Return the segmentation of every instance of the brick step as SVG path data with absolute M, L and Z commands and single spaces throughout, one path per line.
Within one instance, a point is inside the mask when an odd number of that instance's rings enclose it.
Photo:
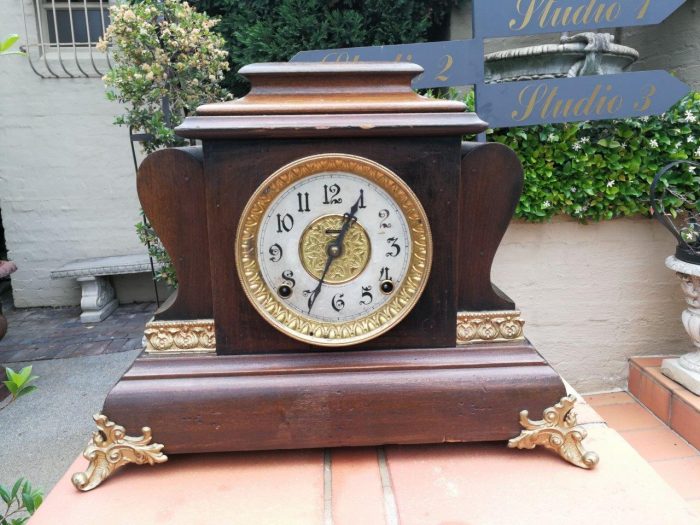
M 635 357 L 630 359 L 629 379 L 628 386 L 629 392 L 635 397 L 664 423 L 697 449 L 700 449 L 700 397 L 690 392 L 681 385 L 663 375 L 660 369 L 661 362 L 666 356 L 657 357 Z

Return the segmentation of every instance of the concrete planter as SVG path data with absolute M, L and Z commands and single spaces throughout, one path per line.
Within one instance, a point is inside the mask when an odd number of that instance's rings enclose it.
M 662 363 L 661 370 L 663 374 L 684 386 L 695 394 L 700 396 L 700 265 L 692 264 L 682 261 L 673 256 L 669 256 L 666 260 L 666 265 L 669 269 L 674 270 L 681 281 L 681 287 L 684 293 L 687 306 L 682 313 L 682 321 L 686 331 L 695 347 L 695 352 L 688 353 L 676 359 L 665 359 Z
M 562 37 L 561 44 L 550 44 L 524 47 L 491 53 L 485 56 L 485 78 L 487 83 L 496 83 L 512 81 L 575 77 L 587 75 L 601 75 L 619 73 L 625 70 L 639 58 L 638 52 L 630 47 L 619 45 L 612 42 L 612 35 L 593 33 L 583 33 L 572 37 Z

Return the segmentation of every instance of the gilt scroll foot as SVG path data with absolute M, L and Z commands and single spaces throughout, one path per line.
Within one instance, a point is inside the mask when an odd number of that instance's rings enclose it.
M 117 425 L 102 414 L 97 414 L 93 417 L 99 429 L 93 433 L 90 442 L 82 455 L 89 461 L 89 465 L 85 472 L 75 473 L 72 477 L 72 482 L 76 488 L 82 491 L 88 491 L 98 486 L 108 477 L 127 463 L 142 464 L 153 464 L 166 462 L 168 457 L 161 452 L 164 445 L 150 442 L 152 438 L 151 429 L 147 427 L 142 427 L 142 436 L 136 437 L 127 436 L 124 427 Z
M 520 435 L 508 441 L 508 448 L 532 449 L 539 445 L 553 450 L 559 454 L 562 458 L 576 466 L 587 469 L 595 468 L 599 461 L 599 456 L 594 452 L 585 450 L 581 442 L 587 437 L 586 429 L 576 426 L 576 417 L 573 407 L 576 400 L 574 396 L 567 396 L 554 406 L 544 410 L 542 420 L 531 420 L 527 410 L 520 411 L 520 423 L 524 428 Z

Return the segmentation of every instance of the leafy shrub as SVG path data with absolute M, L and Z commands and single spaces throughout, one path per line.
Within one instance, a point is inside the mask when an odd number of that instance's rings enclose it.
M 247 89 L 247 82 L 234 72 L 246 64 L 258 62 L 287 61 L 300 50 L 395 44 L 425 41 L 437 37 L 452 8 L 464 0 L 197 0 L 196 4 L 198 8 L 222 19 L 216 29 L 225 37 L 232 67 L 225 84 L 235 95 L 242 95 Z
M 522 161 L 525 172 L 525 183 L 523 193 L 516 210 L 516 216 L 529 221 L 544 221 L 555 215 L 568 215 L 580 221 L 597 221 L 636 215 L 649 215 L 649 188 L 656 172 L 671 161 L 685 159 L 700 159 L 700 93 L 691 93 L 663 115 L 633 119 L 574 123 L 491 130 L 489 140 L 502 143 L 514 149 Z M 692 200 L 700 197 L 700 174 L 696 174 L 694 166 L 686 166 L 669 174 L 663 184 L 672 184 Z
M 173 128 L 202 103 L 222 100 L 228 93 L 219 85 L 229 67 L 222 37 L 211 30 L 218 21 L 198 12 L 184 2 L 177 0 L 131 0 L 110 7 L 111 23 L 98 47 L 105 51 L 108 43 L 112 43 L 112 57 L 115 65 L 103 78 L 109 89 L 107 97 L 126 105 L 126 112 L 115 119 L 115 124 L 128 126 L 137 131 L 150 135 L 149 140 L 143 142 L 144 150 L 150 152 L 165 146 L 181 145 L 185 142 L 174 135 Z

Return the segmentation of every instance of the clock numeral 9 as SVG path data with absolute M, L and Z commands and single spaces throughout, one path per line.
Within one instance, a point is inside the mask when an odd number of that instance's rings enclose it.
M 293 217 L 289 214 L 282 215 L 278 213 L 277 216 L 277 233 L 287 232 L 291 231 L 294 225 L 294 221 Z
M 281 246 L 279 244 L 275 243 L 269 248 L 269 252 L 271 256 L 270 261 L 274 262 L 278 262 L 282 259 L 283 255 L 283 251 Z
M 344 307 L 346 303 L 341 299 L 345 296 L 344 295 L 343 293 L 339 293 L 334 296 L 331 302 L 331 306 L 336 312 L 340 312 Z
M 367 305 L 371 304 L 373 300 L 373 295 L 369 292 L 373 289 L 371 285 L 369 286 L 364 286 L 362 287 L 362 291 L 360 303 L 362 305 Z
M 380 221 L 379 228 L 382 229 L 387 229 L 391 228 L 391 223 L 385 222 L 388 218 L 390 214 L 390 212 L 386 209 L 381 209 L 378 214 Z
M 400 246 L 395 242 L 399 241 L 397 237 L 392 237 L 388 239 L 387 238 L 387 242 L 390 246 L 393 251 L 387 252 L 385 255 L 388 257 L 396 257 L 400 254 L 401 250 Z
M 342 203 L 342 198 L 339 198 L 338 196 L 341 190 L 340 186 L 337 184 L 333 184 L 329 186 L 324 184 L 324 200 L 323 204 L 338 204 Z

